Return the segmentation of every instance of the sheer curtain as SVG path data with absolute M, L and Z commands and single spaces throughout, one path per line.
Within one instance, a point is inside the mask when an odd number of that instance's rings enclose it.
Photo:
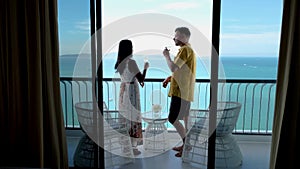
M 270 158 L 270 169 L 295 168 L 299 165 L 297 157 L 300 149 L 299 142 L 300 144 L 299 136 L 300 122 L 299 124 L 300 110 L 300 45 L 300 5 L 299 0 L 284 0 L 284 8 L 283 15 L 281 39 L 279 60 L 277 84 L 275 111 L 272 135 L 272 142 Z
M 66 140 L 60 96 L 59 71 L 58 27 L 57 18 L 57 0 L 5 0 L 0 2 L 0 71 L 0 162 L 0 166 L 15 167 L 63 168 L 68 168 L 68 162 Z

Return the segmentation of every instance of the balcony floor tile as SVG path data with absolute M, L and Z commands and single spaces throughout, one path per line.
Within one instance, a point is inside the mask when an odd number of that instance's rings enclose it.
M 243 164 L 241 169 L 251 169 L 255 168 L 264 169 L 268 169 L 269 167 L 270 150 L 271 144 L 271 136 L 265 136 L 243 135 L 235 135 L 242 152 L 244 160 L 243 159 Z M 174 156 L 176 152 L 171 150 L 151 157 L 144 157 L 143 159 L 143 154 L 147 156 L 141 147 L 142 154 L 136 157 L 140 157 L 136 158 L 134 163 L 125 165 L 118 168 L 123 169 L 132 169 L 136 168 L 143 169 L 162 168 L 169 169 L 167 168 L 174 169 L 189 169 L 198 168 L 195 165 L 187 163 L 182 163 L 181 159 Z M 67 131 L 67 139 L 69 159 L 69 166 L 72 167 L 73 165 L 73 156 L 77 145 L 79 140 L 83 133 L 77 130 L 73 131 Z M 171 141 L 172 146 L 176 144 L 179 139 L 179 135 L 176 133 L 172 133 L 170 143 Z

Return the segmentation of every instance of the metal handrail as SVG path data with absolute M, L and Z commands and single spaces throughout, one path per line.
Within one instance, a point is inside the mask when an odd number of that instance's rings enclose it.
M 272 120 L 274 113 L 275 90 L 276 86 L 276 80 L 268 79 L 256 80 L 248 79 L 220 79 L 219 82 L 219 93 L 226 96 L 226 101 L 233 101 L 242 103 L 242 107 L 238 122 L 233 133 L 248 134 L 271 134 L 272 124 Z M 79 125 L 74 107 L 74 103 L 81 101 L 90 101 L 92 98 L 92 93 L 90 89 L 92 83 L 92 78 L 82 77 L 60 77 L 61 85 L 62 104 L 64 113 L 65 127 L 68 129 L 79 129 Z M 103 90 L 105 98 L 103 98 L 110 109 L 117 109 L 118 101 L 118 94 L 120 79 L 116 78 L 103 78 Z M 196 108 L 207 108 L 209 101 L 209 79 L 197 79 L 195 89 L 195 99 L 193 103 Z M 141 103 L 144 111 L 149 110 L 149 104 L 146 98 L 149 96 L 149 91 L 159 90 L 167 94 L 168 88 L 162 88 L 161 83 L 164 79 L 149 78 L 145 80 L 145 85 L 141 92 Z M 168 111 L 169 98 L 159 97 L 159 101 L 166 99 L 166 106 L 165 111 Z M 173 127 L 169 123 L 167 127 Z

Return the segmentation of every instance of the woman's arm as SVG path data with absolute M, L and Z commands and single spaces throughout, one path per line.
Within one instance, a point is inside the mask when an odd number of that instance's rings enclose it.
M 136 77 L 141 86 L 144 86 L 144 82 L 146 75 L 148 67 L 149 69 L 149 64 L 147 61 L 144 65 L 144 69 L 142 73 L 140 71 L 135 61 L 134 60 L 130 60 L 129 65 L 129 70 L 135 74 L 136 74 L 135 77 L 135 79 Z

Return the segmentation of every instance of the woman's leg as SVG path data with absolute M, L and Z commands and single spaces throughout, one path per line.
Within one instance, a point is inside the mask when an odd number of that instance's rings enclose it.
M 131 141 L 133 150 L 133 154 L 136 155 L 142 154 L 141 153 L 137 148 L 138 138 L 135 138 L 131 137 Z

